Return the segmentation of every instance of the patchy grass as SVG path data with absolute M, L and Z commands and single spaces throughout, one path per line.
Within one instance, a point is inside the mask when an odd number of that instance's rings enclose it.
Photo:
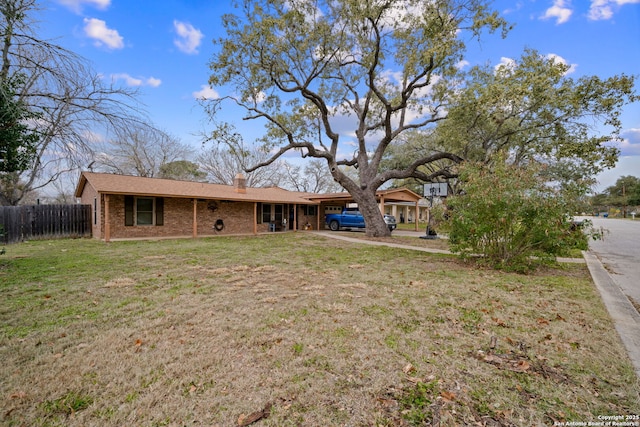
M 90 240 L 37 241 L 12 246 L 9 254 L 0 259 L 0 421 L 3 425 L 136 426 L 185 425 L 233 426 L 259 417 L 258 426 L 553 425 L 555 421 L 597 421 L 597 415 L 640 414 L 639 383 L 584 265 L 566 265 L 527 276 L 475 269 L 450 257 L 392 248 L 351 244 L 302 232 L 248 237 L 102 243 Z

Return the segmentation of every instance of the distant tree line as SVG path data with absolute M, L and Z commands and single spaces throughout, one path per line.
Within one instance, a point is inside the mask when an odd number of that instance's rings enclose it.
M 629 175 L 620 177 L 615 184 L 606 188 L 603 192 L 592 197 L 591 203 L 595 211 L 606 210 L 610 207 L 615 207 L 620 209 L 624 218 L 634 208 L 640 206 L 640 178 Z

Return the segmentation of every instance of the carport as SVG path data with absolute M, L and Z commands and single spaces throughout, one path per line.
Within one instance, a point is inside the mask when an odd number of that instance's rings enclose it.
M 333 193 L 313 195 L 306 196 L 310 200 L 319 203 L 317 219 L 317 230 L 324 228 L 324 219 L 326 214 L 338 210 L 342 210 L 348 203 L 354 203 L 353 197 L 348 192 L 342 192 L 338 193 Z M 382 214 L 385 212 L 385 203 L 390 202 L 410 202 L 415 204 L 415 211 L 418 212 L 419 206 L 419 202 L 422 196 L 406 188 L 400 188 L 396 189 L 389 189 L 376 192 L 376 199 Z M 415 221 L 415 230 L 419 232 L 419 226 L 418 221 Z

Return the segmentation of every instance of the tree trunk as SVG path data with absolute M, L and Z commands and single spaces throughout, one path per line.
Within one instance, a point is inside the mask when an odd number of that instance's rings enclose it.
M 366 226 L 366 235 L 370 237 L 386 237 L 391 235 L 391 232 L 384 221 L 384 218 L 380 210 L 376 199 L 375 192 L 364 191 L 357 195 L 353 195 L 355 200 L 358 204 L 359 209 L 364 218 Z

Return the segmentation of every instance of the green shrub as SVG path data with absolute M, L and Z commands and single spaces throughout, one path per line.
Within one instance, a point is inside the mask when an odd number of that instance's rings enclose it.
M 568 214 L 571 210 L 570 204 L 564 194 L 548 185 L 539 178 L 539 170 L 532 166 L 526 168 L 510 166 L 499 160 L 492 168 L 478 164 L 466 164 L 461 167 L 461 194 L 449 199 L 449 234 L 452 251 L 466 257 L 475 254 L 481 255 L 484 261 L 495 268 L 524 272 L 534 267 L 538 263 L 552 260 L 559 255 L 566 255 L 573 247 L 584 248 L 588 239 L 583 232 L 575 229 Z

